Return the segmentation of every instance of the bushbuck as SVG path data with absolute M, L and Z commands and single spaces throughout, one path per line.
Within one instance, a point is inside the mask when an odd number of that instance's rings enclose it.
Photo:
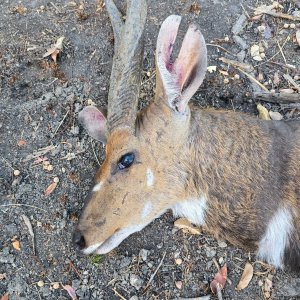
M 127 17 L 124 23 L 120 13 L 112 1 L 106 0 L 106 6 L 112 23 L 115 40 L 115 51 L 110 82 L 107 116 L 95 107 L 87 105 L 79 115 L 79 120 L 91 136 L 105 144 L 106 157 L 95 177 L 95 181 L 83 210 L 73 237 L 74 244 L 86 254 L 95 252 L 101 254 L 111 251 L 132 233 L 139 231 L 168 210 L 172 210 L 175 216 L 185 217 L 193 223 L 207 228 L 215 237 L 225 239 L 232 244 L 257 253 L 260 258 L 280 269 L 286 267 L 298 271 L 300 267 L 300 120 L 280 121 L 265 121 L 247 113 L 200 108 L 188 103 L 203 81 L 207 67 L 207 51 L 204 39 L 196 25 L 190 25 L 184 38 L 177 59 L 172 58 L 173 47 L 181 20 L 181 16 L 171 15 L 162 24 L 157 38 L 156 55 L 156 86 L 155 97 L 148 107 L 137 112 L 143 54 L 143 34 L 146 17 L 146 5 L 145 0 L 127 2 Z

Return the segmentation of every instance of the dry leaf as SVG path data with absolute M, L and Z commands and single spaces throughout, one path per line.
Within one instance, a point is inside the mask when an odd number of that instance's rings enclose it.
M 272 120 L 276 120 L 278 121 L 283 119 L 283 116 L 278 112 L 269 111 L 269 115 Z
M 47 51 L 43 56 L 43 58 L 49 57 L 49 55 L 56 64 L 58 54 L 62 51 L 63 47 L 63 41 L 65 37 L 63 36 L 59 38 L 58 38 L 55 44 L 52 48 L 47 49 Z
M 296 35 L 296 39 L 298 43 L 299 47 L 300 45 L 300 30 L 297 30 Z
M 20 5 L 13 7 L 12 11 L 13 13 L 17 13 L 22 15 L 26 14 L 27 10 L 27 8 L 21 5 Z
M 240 280 L 236 288 L 238 291 L 243 289 L 247 287 L 251 280 L 253 276 L 253 266 L 249 263 L 247 262 L 246 264 Z
M 63 285 L 63 287 L 68 293 L 72 299 L 73 300 L 77 300 L 77 298 L 75 290 L 72 286 L 68 285 Z
M 223 289 L 225 285 L 227 278 L 227 264 L 226 264 L 221 268 L 220 268 L 218 272 L 215 276 L 213 281 L 212 281 L 210 285 L 211 290 L 215 295 L 217 292 L 217 285 L 219 285 L 221 289 Z
M 1 300 L 9 300 L 9 294 L 7 293 L 5 294 L 1 297 Z
M 2 280 L 6 279 L 6 273 L 2 273 L 2 275 L 0 272 L 0 280 Z
M 208 66 L 207 69 L 208 72 L 211 73 L 215 72 L 217 67 L 215 66 Z
M 263 120 L 269 120 L 272 118 L 270 118 L 268 110 L 263 106 L 260 104 L 258 104 L 257 107 L 257 109 L 259 113 L 259 118 Z
M 178 228 L 183 230 L 183 232 L 188 232 L 192 234 L 197 235 L 201 234 L 201 233 L 200 229 L 193 225 L 191 222 L 184 218 L 180 218 L 174 222 L 174 226 Z
M 284 93 L 293 94 L 294 92 L 294 90 L 292 89 L 280 89 L 280 92 Z
M 190 7 L 189 11 L 192 13 L 194 13 L 198 15 L 200 14 L 201 9 L 198 3 L 194 2 Z
M 12 243 L 13 248 L 19 251 L 21 250 L 20 243 L 18 240 L 14 240 Z
M 50 184 L 47 188 L 44 193 L 45 193 L 45 196 L 47 196 L 51 194 L 55 189 L 57 185 L 57 182 L 54 182 Z

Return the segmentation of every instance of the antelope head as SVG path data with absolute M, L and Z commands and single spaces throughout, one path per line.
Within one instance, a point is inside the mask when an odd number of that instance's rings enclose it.
M 146 18 L 146 5 L 145 0 L 127 2 L 127 16 L 124 24 L 119 12 L 112 1 L 107 0 L 106 5 L 113 27 L 115 39 L 115 48 L 108 99 L 108 116 L 94 107 L 86 107 L 79 115 L 80 121 L 91 136 L 105 143 L 106 156 L 104 162 L 95 177 L 95 181 L 82 212 L 78 225 L 73 237 L 74 243 L 86 254 L 94 252 L 104 254 L 116 247 L 129 235 L 140 230 L 167 210 L 173 208 L 184 200 L 200 196 L 190 177 L 190 161 L 193 154 L 189 152 L 189 130 L 192 117 L 188 102 L 203 81 L 206 69 L 206 46 L 202 35 L 195 25 L 190 26 L 185 36 L 177 59 L 173 61 L 171 57 L 181 18 L 174 15 L 170 16 L 163 22 L 158 36 L 156 54 L 156 91 L 155 98 L 147 108 L 137 114 L 137 107 L 141 76 L 141 67 L 143 56 L 143 30 Z

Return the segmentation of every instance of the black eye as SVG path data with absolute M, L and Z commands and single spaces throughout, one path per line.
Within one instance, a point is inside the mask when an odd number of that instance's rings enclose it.
M 128 153 L 124 155 L 120 158 L 120 159 L 118 163 L 118 167 L 120 171 L 121 170 L 128 168 L 133 164 L 135 157 L 134 153 Z

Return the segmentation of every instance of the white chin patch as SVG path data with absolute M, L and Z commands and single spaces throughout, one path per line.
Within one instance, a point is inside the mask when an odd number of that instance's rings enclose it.
M 92 191 L 95 192 L 100 191 L 101 188 L 103 184 L 103 182 L 101 182 L 97 184 L 93 187 Z
M 115 248 L 125 239 L 130 235 L 135 232 L 137 232 L 143 229 L 149 223 L 145 223 L 145 224 L 136 225 L 127 227 L 122 229 L 118 231 L 106 240 L 103 242 L 95 244 L 83 250 L 84 254 L 90 254 L 94 252 L 98 254 L 105 254 L 109 252 Z
M 90 246 L 87 248 L 83 250 L 83 253 L 87 255 L 92 253 L 96 251 L 98 247 L 99 248 L 101 246 L 102 242 L 98 243 L 94 245 Z
M 153 185 L 154 181 L 154 176 L 152 170 L 149 168 L 147 168 L 146 174 L 147 186 L 149 187 Z

